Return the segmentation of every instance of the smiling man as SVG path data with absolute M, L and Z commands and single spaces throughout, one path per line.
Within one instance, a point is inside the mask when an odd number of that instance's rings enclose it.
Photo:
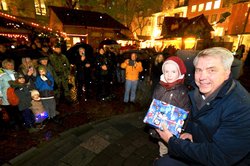
M 189 120 L 185 132 L 178 138 L 174 137 L 165 127 L 163 131 L 157 130 L 162 139 L 168 143 L 169 155 L 159 159 L 155 163 L 155 165 L 181 166 L 194 165 L 215 165 L 213 166 L 221 165 L 225 166 L 236 165 L 249 165 L 250 161 L 250 98 L 249 94 L 241 84 L 232 78 L 230 69 L 234 58 L 231 52 L 225 48 L 217 47 L 202 50 L 195 58 L 193 62 L 195 67 L 195 82 L 197 86 L 189 95 L 192 103 L 192 107 Z

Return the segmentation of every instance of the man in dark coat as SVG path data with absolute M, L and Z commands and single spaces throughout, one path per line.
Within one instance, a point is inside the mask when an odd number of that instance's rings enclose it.
M 163 140 L 168 143 L 169 155 L 161 158 L 155 162 L 155 165 L 176 165 L 180 166 L 195 165 L 219 166 L 242 165 L 249 165 L 250 161 L 250 99 L 249 92 L 237 81 L 232 79 L 230 69 L 234 58 L 231 52 L 225 48 L 217 47 L 202 50 L 194 59 L 195 73 L 195 82 L 197 86 L 190 94 L 192 105 L 190 116 L 185 132 L 178 138 L 175 137 L 164 127 L 163 131 L 157 130 L 157 131 Z

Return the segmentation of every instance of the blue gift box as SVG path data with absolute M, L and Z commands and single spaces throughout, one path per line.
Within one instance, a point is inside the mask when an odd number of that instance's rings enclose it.
M 166 127 L 171 133 L 177 137 L 179 137 L 182 130 L 182 128 L 186 119 L 188 115 L 188 112 L 183 109 L 156 99 L 153 99 L 153 100 L 147 113 L 145 117 L 144 118 L 143 122 L 148 124 L 156 128 L 163 130 L 162 125 L 166 125 Z

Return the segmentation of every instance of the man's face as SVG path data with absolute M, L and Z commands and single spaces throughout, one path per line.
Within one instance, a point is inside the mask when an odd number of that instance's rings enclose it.
M 205 57 L 201 57 L 199 58 L 196 66 L 195 67 L 195 82 L 198 87 L 199 87 L 199 91 L 205 95 L 207 97 L 217 90 L 223 83 L 223 82 L 229 78 L 230 70 L 225 70 L 222 63 L 221 59 L 217 57 L 211 57 L 207 56 Z
M 48 62 L 48 60 L 47 59 L 44 59 L 40 60 L 40 63 L 45 66 L 47 66 Z
M 61 48 L 57 47 L 55 47 L 53 48 L 54 52 L 55 52 L 59 54 L 61 53 Z
M 132 53 L 131 56 L 131 60 L 136 60 L 137 56 L 135 53 Z

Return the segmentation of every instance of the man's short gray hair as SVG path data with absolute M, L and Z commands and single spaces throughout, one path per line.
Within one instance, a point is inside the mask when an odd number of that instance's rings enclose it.
M 216 57 L 221 59 L 225 70 L 230 70 L 234 59 L 233 53 L 228 50 L 228 49 L 221 47 L 211 47 L 213 48 L 208 48 L 201 51 L 200 51 L 194 59 L 193 62 L 194 66 L 196 66 L 198 62 L 198 59 L 201 57 L 209 56 L 210 57 Z

